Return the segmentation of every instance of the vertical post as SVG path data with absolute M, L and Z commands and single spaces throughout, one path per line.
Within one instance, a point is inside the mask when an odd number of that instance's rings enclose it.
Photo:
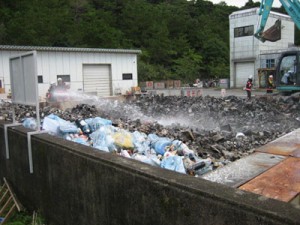
M 32 155 L 32 151 L 31 138 L 32 132 L 28 132 L 27 134 L 28 150 L 29 166 L 30 173 L 33 173 L 33 164 Z
M 8 127 L 18 126 L 22 124 L 18 123 L 14 123 L 12 124 L 5 124 L 4 127 L 4 133 L 5 141 L 6 155 L 6 159 L 9 159 L 10 157 L 9 151 L 8 136 L 8 130 L 7 132 Z
M 34 72 L 35 82 L 36 102 L 36 111 L 37 127 L 37 131 L 38 131 L 42 130 L 40 128 L 41 123 L 40 118 L 40 112 L 39 108 L 40 110 L 39 103 L 39 91 L 37 79 L 37 52 L 35 51 L 33 51 L 34 63 Z
M 8 127 L 5 123 L 4 128 L 5 143 L 6 155 L 6 159 L 9 159 L 10 155 L 9 157 L 9 149 L 8 140 L 8 136 L 7 129 Z
M 27 134 L 28 150 L 29 166 L 29 170 L 32 175 L 33 172 L 33 166 L 32 151 L 31 137 L 32 135 L 44 133 L 48 133 L 48 131 L 31 131 L 33 132 L 28 132 Z
M 13 124 L 17 123 L 16 122 L 15 116 L 16 118 L 15 113 L 15 104 L 12 104 L 12 114 Z

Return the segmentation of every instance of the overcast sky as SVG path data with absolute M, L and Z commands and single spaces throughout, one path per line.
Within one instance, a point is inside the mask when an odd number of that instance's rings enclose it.
M 228 6 L 229 5 L 240 7 L 244 6 L 247 1 L 248 3 L 248 0 L 208 0 L 216 4 L 217 3 L 221 2 L 222 1 L 226 2 Z M 280 7 L 281 5 L 279 1 L 280 0 L 274 0 L 273 5 L 273 7 Z M 255 2 L 259 2 L 261 1 L 255 0 L 252 1 Z

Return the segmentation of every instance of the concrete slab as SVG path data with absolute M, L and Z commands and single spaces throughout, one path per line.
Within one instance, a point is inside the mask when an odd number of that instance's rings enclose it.
M 298 129 L 277 139 L 257 149 L 256 148 L 256 152 L 261 152 L 279 155 L 296 157 L 300 158 L 300 129 Z
M 246 182 L 247 182 L 253 178 L 269 169 L 280 162 L 287 157 L 272 154 L 260 153 L 255 153 L 243 158 L 223 167 L 205 174 L 201 177 L 204 179 L 223 184 L 233 187 L 238 187 Z

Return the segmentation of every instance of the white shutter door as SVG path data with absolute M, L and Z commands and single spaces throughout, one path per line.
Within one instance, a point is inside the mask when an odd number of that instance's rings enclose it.
M 246 63 L 236 63 L 236 87 L 244 87 L 247 81 L 250 76 L 254 77 L 254 63 L 252 62 L 248 62 Z
M 83 67 L 83 79 L 84 85 L 83 83 L 84 92 L 89 93 L 97 93 L 98 96 L 111 96 L 112 93 L 111 88 L 110 67 L 110 65 L 106 65 L 88 64 L 84 64 Z

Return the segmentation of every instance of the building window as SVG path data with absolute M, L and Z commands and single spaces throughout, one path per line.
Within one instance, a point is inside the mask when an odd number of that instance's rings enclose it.
M 234 37 L 237 38 L 237 37 L 252 36 L 254 33 L 254 26 L 252 25 L 250 26 L 240 27 L 234 28 Z
M 275 66 L 275 59 L 266 59 L 266 68 L 274 68 Z
M 42 75 L 38 75 L 37 79 L 38 77 L 38 83 L 43 83 L 43 76 Z
M 123 80 L 132 80 L 132 73 L 124 73 L 122 74 Z
M 70 75 L 57 75 L 57 79 L 60 78 L 61 78 L 63 82 L 70 82 Z

